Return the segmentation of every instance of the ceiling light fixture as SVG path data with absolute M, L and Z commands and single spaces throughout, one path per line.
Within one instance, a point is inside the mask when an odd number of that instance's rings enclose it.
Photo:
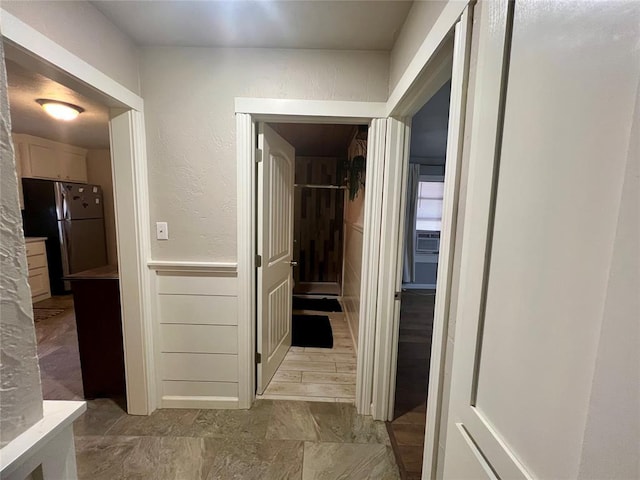
M 75 119 L 80 113 L 84 112 L 83 108 L 73 104 L 49 99 L 37 99 L 36 102 L 41 105 L 45 112 L 54 118 L 59 120 L 68 121 Z

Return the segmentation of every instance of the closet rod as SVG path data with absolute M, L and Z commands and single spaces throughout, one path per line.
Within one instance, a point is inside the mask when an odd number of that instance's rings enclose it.
M 346 189 L 346 187 L 344 186 L 330 185 L 321 185 L 301 184 L 294 184 L 294 187 L 306 188 L 327 189 Z

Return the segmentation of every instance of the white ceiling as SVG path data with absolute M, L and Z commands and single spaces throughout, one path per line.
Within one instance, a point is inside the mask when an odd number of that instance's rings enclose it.
M 163 1 L 127 1 L 100 0 L 90 2 L 136 43 L 142 46 L 244 47 L 331 49 L 346 50 L 390 50 L 411 6 L 412 1 L 396 0 L 389 1 L 377 0 L 345 1 L 317 0 L 295 1 L 256 0 L 221 0 L 195 1 L 185 0 Z
M 91 149 L 98 149 L 109 148 L 108 107 L 89 99 L 66 87 L 41 75 L 27 70 L 6 58 L 10 112 L 13 132 L 24 133 Z M 49 116 L 35 100 L 41 98 L 63 101 L 80 106 L 86 110 L 74 120 L 67 122 L 56 120 Z

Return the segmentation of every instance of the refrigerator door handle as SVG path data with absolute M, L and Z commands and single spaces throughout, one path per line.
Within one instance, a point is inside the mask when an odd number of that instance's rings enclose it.
M 57 218 L 59 221 L 64 220 L 67 218 L 66 198 L 65 194 L 64 185 L 62 182 L 55 182 L 55 198 Z

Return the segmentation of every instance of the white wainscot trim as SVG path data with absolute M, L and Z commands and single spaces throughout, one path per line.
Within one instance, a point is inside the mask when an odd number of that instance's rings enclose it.
M 147 263 L 150 269 L 158 272 L 187 273 L 198 273 L 221 274 L 226 274 L 232 276 L 237 276 L 237 263 L 233 262 L 207 262 L 197 261 L 193 262 L 185 261 L 174 261 L 152 260 Z

